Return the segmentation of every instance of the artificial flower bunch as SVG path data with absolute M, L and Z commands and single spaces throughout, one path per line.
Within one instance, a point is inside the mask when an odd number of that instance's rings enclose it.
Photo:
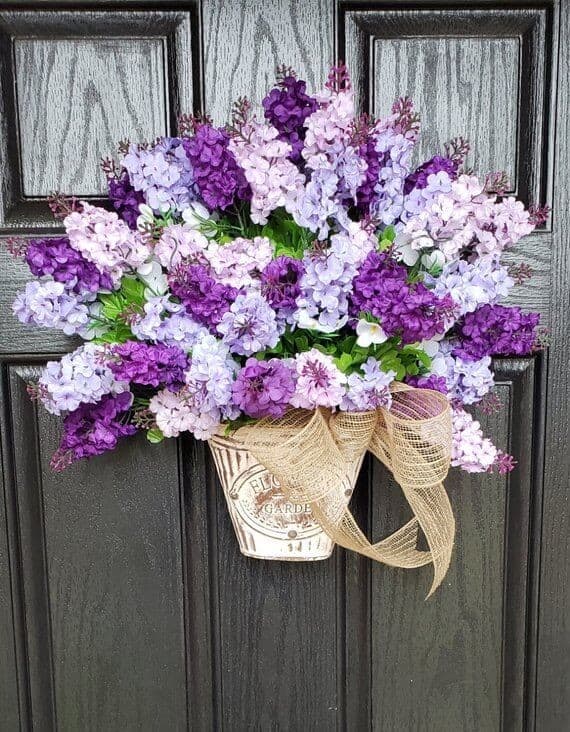
M 145 144 L 122 144 L 120 162 L 103 161 L 109 184 L 109 208 L 61 197 L 53 199 L 53 212 L 64 220 L 65 236 L 33 240 L 14 247 L 35 276 L 12 306 L 20 322 L 58 329 L 87 341 L 60 361 L 47 363 L 34 392 L 49 412 L 64 416 L 62 442 L 52 462 L 55 469 L 114 448 L 121 438 L 144 430 L 152 443 L 188 431 L 200 440 L 260 417 L 281 418 L 289 408 L 364 411 L 390 407 L 393 381 L 446 393 L 453 410 L 453 464 L 468 471 L 509 470 L 514 462 L 491 443 L 464 407 L 487 399 L 493 388 L 492 355 L 527 355 L 538 347 L 538 316 L 499 304 L 528 272 L 501 264 L 501 254 L 543 221 L 546 213 L 504 196 L 505 180 L 498 173 L 481 180 L 463 167 L 469 146 L 460 138 L 446 145 L 445 152 L 415 167 L 411 162 L 420 127 L 409 99 L 398 99 L 389 116 L 377 120 L 355 114 L 353 93 L 345 67 L 334 67 L 323 91 L 313 96 L 290 69 L 281 69 L 276 87 L 266 96 L 257 115 L 243 98 L 235 105 L 232 124 L 218 129 L 206 118 L 182 117 L 179 136 Z

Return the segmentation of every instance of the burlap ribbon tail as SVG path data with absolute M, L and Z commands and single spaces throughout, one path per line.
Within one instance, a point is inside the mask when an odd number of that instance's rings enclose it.
M 451 415 L 448 400 L 438 392 L 401 386 L 394 390 L 391 408 L 362 413 L 333 412 L 322 408 L 313 411 L 291 410 L 278 420 L 265 419 L 238 429 L 231 437 L 251 452 L 260 463 L 279 480 L 285 495 L 289 500 L 309 504 L 314 517 L 328 535 L 341 546 L 395 567 L 414 568 L 433 563 L 434 577 L 428 598 L 442 581 L 449 566 L 454 540 L 455 522 L 443 481 L 449 469 L 451 449 Z M 343 478 L 354 476 L 367 450 L 382 462 L 400 485 L 413 513 L 413 518 L 393 534 L 373 544 L 363 534 L 347 505 L 347 498 L 342 488 Z M 429 549 L 424 551 L 417 548 L 419 528 L 424 532 Z

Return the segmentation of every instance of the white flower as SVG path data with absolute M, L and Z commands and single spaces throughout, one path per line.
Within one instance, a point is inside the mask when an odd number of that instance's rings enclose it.
M 149 224 L 153 225 L 154 220 L 154 213 L 152 209 L 146 204 L 142 203 L 138 205 L 140 214 L 137 219 L 137 229 L 144 232 Z
M 145 297 L 151 296 L 162 295 L 166 293 L 168 289 L 168 283 L 166 275 L 163 273 L 161 265 L 155 260 L 153 260 L 143 264 L 137 268 L 137 273 L 139 277 L 145 284 L 150 291 L 149 294 L 145 290 Z
M 215 218 L 204 205 L 197 201 L 193 201 L 189 205 L 181 214 L 187 228 L 199 230 L 208 238 L 213 238 L 217 232 L 215 224 Z
M 299 309 L 296 316 L 297 324 L 299 328 L 316 330 L 325 333 L 332 333 L 344 327 L 348 320 L 348 314 L 339 319 L 334 324 L 323 324 L 317 319 L 309 315 L 306 309 Z
M 431 252 L 423 254 L 421 258 L 421 262 L 424 267 L 429 270 L 436 268 L 442 268 L 444 265 L 446 260 L 444 254 L 439 250 L 435 250 Z
M 366 348 L 373 344 L 381 344 L 387 340 L 388 336 L 379 324 L 360 319 L 356 327 L 357 339 L 357 345 L 361 347 Z
M 402 261 L 409 266 L 413 266 L 421 256 L 421 249 L 432 248 L 434 244 L 433 240 L 424 229 L 399 232 L 394 243 L 397 256 Z

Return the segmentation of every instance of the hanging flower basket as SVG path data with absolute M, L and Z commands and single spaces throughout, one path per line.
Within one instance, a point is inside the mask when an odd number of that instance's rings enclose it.
M 313 515 L 310 504 L 307 500 L 297 500 L 291 497 L 289 491 L 242 445 L 234 439 L 220 436 L 216 436 L 208 440 L 241 551 L 246 556 L 269 560 L 306 561 L 327 559 L 332 553 L 334 542 L 327 534 Z M 338 490 L 347 504 L 354 489 L 357 473 L 356 469 L 340 483 Z
M 181 116 L 178 136 L 120 147 L 120 160 L 102 162 L 110 186 L 107 208 L 57 194 L 49 204 L 66 231 L 59 237 L 9 242 L 13 254 L 23 257 L 35 277 L 13 303 L 14 313 L 22 323 L 54 328 L 86 340 L 80 348 L 47 365 L 31 393 L 53 414 L 63 416 L 63 436 L 52 463 L 55 470 L 114 448 L 121 439 L 142 431 L 152 444 L 185 432 L 209 442 L 242 552 L 252 558 L 310 560 L 328 558 L 335 543 L 389 565 L 410 568 L 433 564 L 433 590 L 441 583 L 451 560 L 455 524 L 443 482 L 451 464 L 470 472 L 511 471 L 515 460 L 494 447 L 468 410 L 474 403 L 494 408 L 492 355 L 528 355 L 539 347 L 538 315 L 500 304 L 512 288 L 531 275 L 527 267 L 502 265 L 501 254 L 545 220 L 548 210 L 525 206 L 506 194 L 505 174 L 472 175 L 466 140 L 458 137 L 424 163 L 412 163 L 420 124 L 409 99 L 397 99 L 390 115 L 376 120 L 356 113 L 347 69 L 333 67 L 324 89 L 313 96 L 289 68 L 280 68 L 278 82 L 257 111 L 243 98 L 235 105 L 230 125 L 218 129 L 207 117 Z M 397 480 L 412 511 L 411 520 L 392 535 L 372 544 L 357 526 L 348 506 L 364 456 L 369 452 L 382 462 Z M 429 549 L 416 548 L 420 529 Z

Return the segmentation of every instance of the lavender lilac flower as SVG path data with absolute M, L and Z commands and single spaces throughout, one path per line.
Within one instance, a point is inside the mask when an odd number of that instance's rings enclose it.
M 117 395 L 106 395 L 96 404 L 82 404 L 76 409 L 68 414 L 63 421 L 63 433 L 59 447 L 52 459 L 52 467 L 56 470 L 60 470 L 66 467 L 71 463 L 81 459 L 95 456 L 114 449 L 121 438 L 137 433 L 137 428 L 125 419 L 133 399 L 132 393 L 124 392 Z
M 201 440 L 217 434 L 225 423 L 240 419 L 281 418 L 289 408 L 364 411 L 392 408 L 393 381 L 445 394 L 453 411 L 453 463 L 468 471 L 511 470 L 515 461 L 495 448 L 464 408 L 487 398 L 493 386 L 492 355 L 526 355 L 537 347 L 539 315 L 502 305 L 510 290 L 531 274 L 525 264 L 514 271 L 503 263 L 503 253 L 545 219 L 547 208 L 526 210 L 522 203 L 505 194 L 504 176 L 494 173 L 482 179 L 463 169 L 466 141 L 446 145 L 445 155 L 434 155 L 416 168 L 411 161 L 420 128 L 410 100 L 398 99 L 388 116 L 376 120 L 355 114 L 355 95 L 345 68 L 334 68 L 324 89 L 314 94 L 289 71 L 263 101 L 263 116 L 252 115 L 252 104 L 242 99 L 235 105 L 231 127 L 223 128 L 182 115 L 180 137 L 164 137 L 151 144 L 131 144 L 118 168 L 107 164 L 110 206 L 102 207 L 57 195 L 49 204 L 65 226 L 65 236 L 8 242 L 11 251 L 24 259 L 34 277 L 12 304 L 15 316 L 23 323 L 52 328 L 93 341 L 45 367 L 36 394 L 50 412 L 67 415 L 55 467 L 114 448 L 122 437 L 144 427 L 151 441 L 188 431 Z
M 243 413 L 253 418 L 261 418 L 265 417 L 278 418 L 284 414 L 295 391 L 295 380 L 292 370 L 284 361 L 274 358 L 267 361 L 259 361 L 254 358 L 249 358 L 244 366 L 240 371 L 232 388 L 232 394 L 237 407 L 241 409 Z

